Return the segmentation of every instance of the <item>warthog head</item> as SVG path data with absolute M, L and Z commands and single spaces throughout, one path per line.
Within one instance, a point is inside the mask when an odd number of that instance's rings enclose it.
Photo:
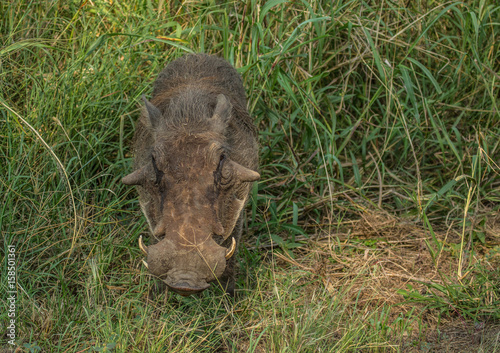
M 140 246 L 147 257 L 146 265 L 151 273 L 164 281 L 169 288 L 182 295 L 192 294 L 208 288 L 210 283 L 222 275 L 226 267 L 226 262 L 234 253 L 236 245 L 234 239 L 229 239 L 246 201 L 251 182 L 260 178 L 258 173 L 234 161 L 231 156 L 233 152 L 227 145 L 226 131 L 232 115 L 232 105 L 226 95 L 218 94 L 216 99 L 197 94 L 195 89 L 171 100 L 166 107 L 159 99 L 149 102 L 143 97 L 146 108 L 141 119 L 148 133 L 143 148 L 136 148 L 135 171 L 121 179 L 126 185 L 138 185 L 141 206 L 157 243 L 146 247 L 140 238 Z M 225 242 L 227 247 L 221 246 Z

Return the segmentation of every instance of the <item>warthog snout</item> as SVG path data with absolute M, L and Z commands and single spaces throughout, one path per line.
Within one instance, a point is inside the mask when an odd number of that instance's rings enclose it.
M 145 251 L 147 255 L 146 263 L 149 270 L 152 274 L 162 279 L 167 285 L 171 289 L 180 294 L 190 294 L 199 292 L 209 287 L 209 283 L 215 280 L 222 275 L 226 266 L 226 254 L 228 249 L 218 245 L 211 239 L 207 239 L 203 244 L 193 244 L 180 242 L 176 243 L 169 238 L 165 237 L 162 241 L 148 247 L 141 246 Z
M 222 275 L 226 266 L 226 262 L 234 254 L 236 247 L 236 241 L 232 238 L 231 246 L 227 248 L 218 245 L 214 240 L 207 238 L 205 242 L 201 244 L 193 244 L 186 240 L 178 242 L 172 241 L 172 237 L 165 236 L 163 240 L 151 246 L 145 246 L 141 236 L 139 239 L 139 246 L 146 257 L 144 264 L 152 274 L 163 280 L 170 289 L 182 295 L 187 295 L 196 293 L 202 291 L 210 286 L 210 282 L 214 281 Z

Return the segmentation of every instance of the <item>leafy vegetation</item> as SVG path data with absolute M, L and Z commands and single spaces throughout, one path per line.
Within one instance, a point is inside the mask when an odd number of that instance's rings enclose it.
M 500 351 L 500 177 L 500 116 L 498 104 L 500 85 L 500 7 L 493 1 L 442 2 L 282 0 L 260 1 L 141 1 L 137 0 L 29 1 L 0 1 L 0 188 L 2 199 L 0 214 L 2 274 L 6 272 L 8 245 L 15 245 L 17 270 L 16 341 L 21 351 L 74 352 L 108 351 L 125 352 L 320 352 L 401 352 Z M 148 232 L 133 191 L 119 182 L 131 167 L 129 145 L 140 109 L 140 96 L 151 92 L 153 80 L 166 63 L 189 52 L 204 52 L 222 56 L 238 68 L 247 87 L 249 109 L 259 129 L 262 180 L 254 187 L 248 211 L 246 237 L 240 251 L 240 275 L 237 298 L 228 298 L 216 286 L 197 297 L 184 298 L 163 291 L 142 266 L 137 237 Z M 0 321 L 7 328 L 8 310 L 1 310 Z M 7 278 L 2 275 L 1 290 L 7 294 Z M 1 347 L 13 348 L 2 340 Z

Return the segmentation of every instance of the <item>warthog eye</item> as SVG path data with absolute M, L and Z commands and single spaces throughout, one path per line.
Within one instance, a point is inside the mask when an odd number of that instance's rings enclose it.
M 158 169 L 155 158 L 152 154 L 152 162 L 155 173 L 156 178 L 155 183 L 155 185 L 159 185 L 161 181 L 162 177 L 163 179 L 164 172 Z
M 225 162 L 227 158 L 225 154 L 221 154 L 220 156 L 219 163 L 216 170 L 213 172 L 214 178 L 214 183 L 218 188 L 221 184 L 222 178 L 222 172 L 224 165 Z

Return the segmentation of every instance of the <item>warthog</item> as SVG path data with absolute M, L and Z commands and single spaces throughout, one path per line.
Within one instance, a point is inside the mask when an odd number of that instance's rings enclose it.
M 146 247 L 140 236 L 139 245 L 147 257 L 145 264 L 152 274 L 162 279 L 170 289 L 182 295 L 187 295 L 202 291 L 210 286 L 210 282 L 217 281 L 228 292 L 232 294 L 234 290 L 234 257 L 242 231 L 242 212 L 253 182 L 259 179 L 256 129 L 246 107 L 246 99 L 241 77 L 233 67 L 223 59 L 202 54 L 185 56 L 170 63 L 159 75 L 155 82 L 151 102 L 143 96 L 145 108 L 137 122 L 133 145 L 135 155 L 133 172 L 122 179 L 124 184 L 137 186 L 140 205 L 149 225 L 155 244 Z

